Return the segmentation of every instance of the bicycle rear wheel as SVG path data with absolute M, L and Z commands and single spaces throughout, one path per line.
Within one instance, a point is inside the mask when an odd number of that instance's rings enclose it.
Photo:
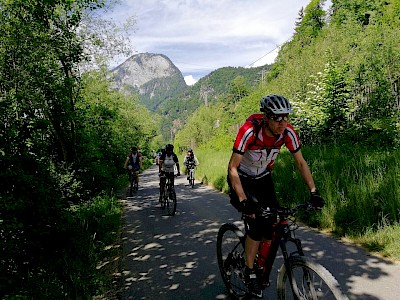
M 280 268 L 277 281 L 278 295 L 278 300 L 297 299 L 305 299 L 303 300 L 312 299 L 333 299 L 348 300 L 348 298 L 341 290 L 339 284 L 332 274 L 323 266 L 305 257 L 299 256 L 295 256 L 290 258 L 291 271 L 293 278 L 294 293 L 293 293 L 287 271 L 284 265 Z M 297 294 L 297 298 L 292 295 Z
M 217 256 L 219 269 L 224 283 L 230 295 L 237 299 L 245 299 L 248 295 L 248 291 L 244 281 L 245 258 L 244 243 L 244 236 L 237 226 L 229 223 L 221 226 L 218 233 L 217 240 Z
M 166 203 L 167 207 L 168 214 L 172 216 L 175 215 L 177 203 L 175 190 L 173 189 L 171 189 L 168 194 L 167 197 Z

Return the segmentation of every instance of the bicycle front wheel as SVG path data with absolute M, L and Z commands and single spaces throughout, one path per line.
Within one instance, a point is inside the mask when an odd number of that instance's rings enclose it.
M 282 265 L 279 271 L 277 282 L 278 294 L 278 300 L 299 299 L 305 300 L 308 299 L 333 299 L 348 300 L 348 298 L 341 290 L 339 284 L 332 274 L 323 266 L 305 257 L 299 256 L 295 256 L 290 258 L 291 271 L 293 284 L 293 290 L 290 282 L 289 275 L 284 264 Z
M 176 209 L 177 204 L 176 195 L 175 191 L 173 189 L 169 191 L 167 198 L 167 204 L 166 202 L 168 214 L 172 216 L 175 215 Z
M 237 226 L 229 223 L 221 226 L 217 238 L 217 257 L 219 269 L 224 283 L 230 295 L 237 299 L 244 299 L 248 296 L 248 291 L 244 282 L 245 257 L 244 242 L 244 236 Z
M 161 195 L 161 202 L 160 200 L 161 208 L 164 209 L 165 209 L 167 201 L 167 194 L 166 187 L 164 187 L 164 190 L 162 194 Z
M 130 172 L 129 177 L 130 184 L 129 193 L 129 197 L 132 197 L 133 196 L 134 186 L 134 177 Z
M 194 170 L 191 170 L 190 175 L 190 182 L 189 180 L 191 187 L 192 185 L 192 189 L 194 186 L 194 179 L 195 181 L 194 176 Z

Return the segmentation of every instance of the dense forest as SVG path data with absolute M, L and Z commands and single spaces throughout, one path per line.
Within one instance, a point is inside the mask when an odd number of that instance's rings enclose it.
M 0 5 L 0 83 L 0 180 L 0 299 L 83 299 L 102 292 L 104 279 L 95 268 L 104 257 L 103 248 L 116 238 L 120 221 L 120 207 L 113 192 L 121 186 L 120 175 L 124 175 L 123 162 L 132 144 L 140 145 L 145 155 L 151 148 L 152 138 L 158 135 L 157 117 L 150 117 L 150 112 L 138 104 L 138 99 L 127 97 L 111 89 L 105 71 L 101 71 L 112 54 L 124 53 L 127 44 L 122 41 L 111 25 L 98 19 L 94 11 L 107 10 L 106 1 L 94 1 L 78 0 L 71 1 L 1 0 Z M 96 71 L 86 71 L 94 66 L 98 66 Z
M 399 82 L 400 78 L 400 0 L 333 0 L 329 12 L 323 9 L 325 1 L 313 0 L 299 14 L 292 39 L 283 45 L 274 65 L 252 70 L 252 76 L 243 76 L 242 70 L 222 69 L 199 81 L 187 95 L 160 105 L 157 114 L 140 105 L 138 96 L 127 96 L 113 90 L 107 79 L 107 61 L 115 54 L 124 53 L 128 47 L 107 22 L 101 24 L 96 11 L 105 11 L 110 1 L 64 0 L 47 1 L 31 0 L 0 0 L 0 127 L 0 299 L 88 299 L 97 294 L 104 294 L 110 286 L 98 263 L 113 253 L 108 246 L 116 241 L 120 225 L 121 206 L 115 194 L 126 182 L 123 160 L 132 143 L 139 146 L 145 156 L 165 142 L 165 136 L 172 138 L 178 149 L 193 148 L 211 161 L 212 153 L 221 153 L 228 158 L 238 126 L 252 113 L 258 111 L 260 97 L 269 93 L 283 94 L 292 101 L 295 111 L 290 122 L 298 129 L 305 154 L 316 157 L 312 167 L 318 181 L 323 183 L 328 204 L 315 224 L 334 229 L 344 235 L 350 227 L 366 234 L 366 228 L 376 229 L 382 224 L 398 227 L 400 206 L 399 174 L 400 116 Z M 223 172 L 213 186 L 224 185 L 226 166 L 219 161 Z M 283 175 L 292 184 L 296 178 L 291 168 Z M 163 138 L 159 131 L 163 124 L 173 124 Z M 355 181 L 351 186 L 340 186 L 344 178 Z M 265 80 L 259 81 L 261 71 L 265 72 Z

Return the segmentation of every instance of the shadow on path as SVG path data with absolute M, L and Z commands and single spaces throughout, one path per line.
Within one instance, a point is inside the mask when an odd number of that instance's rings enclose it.
M 176 179 L 176 190 L 178 202 L 176 215 L 171 217 L 162 210 L 158 202 L 159 189 L 158 182 L 158 167 L 154 166 L 141 175 L 138 192 L 131 198 L 127 198 L 124 213 L 122 275 L 122 280 L 119 299 L 227 299 L 226 292 L 219 271 L 216 256 L 216 239 L 219 228 L 223 223 L 231 222 L 241 226 L 240 216 L 229 203 L 228 196 L 197 182 L 194 188 L 189 187 L 185 176 Z M 302 240 L 306 254 L 325 266 L 338 280 L 350 299 L 365 299 L 369 300 L 382 299 L 389 300 L 398 299 L 400 278 L 400 265 L 370 255 L 362 249 L 341 242 L 308 228 L 302 227 L 296 233 Z M 277 271 L 283 260 L 278 256 L 271 275 L 271 286 L 265 290 L 265 299 L 276 299 L 276 279 Z

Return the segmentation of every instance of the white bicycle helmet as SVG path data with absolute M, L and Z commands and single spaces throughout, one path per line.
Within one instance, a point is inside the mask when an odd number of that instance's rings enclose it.
M 291 105 L 289 101 L 289 100 L 282 96 L 278 95 L 268 95 L 263 97 L 260 101 L 260 111 L 263 112 L 270 112 L 274 114 L 288 114 L 293 112 Z

